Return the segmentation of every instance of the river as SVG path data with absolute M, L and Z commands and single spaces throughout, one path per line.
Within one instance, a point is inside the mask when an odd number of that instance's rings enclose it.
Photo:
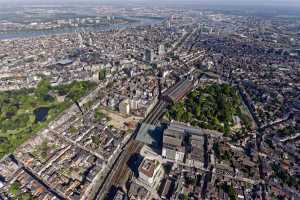
M 130 20 L 129 21 L 129 23 L 125 24 L 115 24 L 107 26 L 89 27 L 70 27 L 57 29 L 47 30 L 22 31 L 8 32 L 0 33 L 0 40 L 9 40 L 23 38 L 31 38 L 45 36 L 63 34 L 67 33 L 82 32 L 98 32 L 107 31 L 115 29 L 123 29 L 141 26 L 150 25 L 155 25 L 161 23 L 164 19 L 165 18 L 160 18 L 138 17 L 133 17 L 125 16 L 127 17 L 122 16 L 122 18 Z

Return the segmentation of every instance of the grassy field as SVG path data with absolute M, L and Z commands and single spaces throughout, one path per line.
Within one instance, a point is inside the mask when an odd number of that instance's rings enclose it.
M 90 82 L 74 82 L 68 85 L 63 85 L 55 87 L 51 87 L 47 81 L 41 81 L 36 89 L 25 89 L 14 91 L 0 92 L 0 158 L 6 154 L 12 152 L 35 133 L 42 129 L 60 113 L 71 105 L 75 101 L 82 97 L 91 89 L 95 88 L 95 84 Z M 35 113 L 38 108 L 44 108 L 48 109 L 48 112 L 43 120 L 37 120 Z M 58 101 L 58 97 L 64 97 L 62 101 Z

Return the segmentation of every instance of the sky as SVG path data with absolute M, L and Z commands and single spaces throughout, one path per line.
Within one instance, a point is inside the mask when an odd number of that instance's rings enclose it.
M 70 3 L 78 2 L 83 3 L 91 2 L 98 3 L 115 3 L 126 4 L 128 1 L 133 3 L 141 3 L 141 4 L 145 2 L 148 4 L 155 4 L 159 3 L 164 4 L 175 4 L 173 3 L 182 4 L 197 4 L 202 5 L 200 4 L 207 5 L 238 5 L 244 6 L 242 5 L 261 6 L 259 5 L 266 6 L 287 6 L 291 7 L 295 6 L 300 7 L 300 0 L 0 0 L 1 5 L 2 4 L 14 4 L 18 3 L 26 4 L 34 2 L 35 3 Z

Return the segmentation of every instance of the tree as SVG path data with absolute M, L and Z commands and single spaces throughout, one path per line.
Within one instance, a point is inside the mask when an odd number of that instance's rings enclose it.
M 106 69 L 101 69 L 99 72 L 99 80 L 105 80 L 106 76 Z
M 218 142 L 214 142 L 216 143 L 213 143 L 213 147 L 212 147 L 215 154 L 217 158 L 220 158 L 220 147 Z
M 68 129 L 71 134 L 74 134 L 78 132 L 78 129 L 73 126 L 69 126 L 71 127 Z
M 32 196 L 32 195 L 28 193 L 25 193 L 21 195 L 20 198 L 22 200 L 33 200 L 38 199 Z
M 187 193 L 184 193 L 182 197 L 183 200 L 188 200 L 189 198 Z
M 46 95 L 47 95 L 51 87 L 49 81 L 47 80 L 41 80 L 38 84 L 36 89 L 35 90 L 36 97 L 37 96 L 39 97 L 42 98 Z
M 237 198 L 237 194 L 235 190 L 232 186 L 233 185 L 229 185 L 226 183 L 223 184 L 223 189 L 228 195 L 230 199 L 231 200 L 236 200 Z
M 251 127 L 251 119 L 248 115 L 244 114 L 242 114 L 239 116 L 244 125 L 245 125 L 246 129 L 250 129 Z
M 98 136 L 92 136 L 91 138 L 93 143 L 98 146 L 101 144 L 101 138 Z
M 230 131 L 230 127 L 228 121 L 225 121 L 224 124 L 224 135 L 227 136 L 229 135 Z
M 223 91 L 225 95 L 230 95 L 231 91 L 231 89 L 229 85 L 227 84 L 222 85 L 223 87 Z
M 229 160 L 227 161 L 231 160 L 231 156 L 229 152 L 227 151 L 223 151 L 225 152 L 221 155 L 221 159 L 224 160 Z
M 181 116 L 181 119 L 185 122 L 190 122 L 191 121 L 193 116 L 192 113 L 188 112 L 183 112 Z
M 197 119 L 201 118 L 201 107 L 199 103 L 197 106 L 196 104 L 195 112 L 195 116 L 196 114 Z
M 92 82 L 78 81 L 74 81 L 71 85 L 69 89 L 67 97 L 74 101 L 76 101 L 80 99 L 85 93 L 96 86 L 96 84 Z
M 16 182 L 12 183 L 9 189 L 9 191 L 15 198 L 19 193 L 21 188 L 21 184 L 17 181 L 14 181 Z
M 21 128 L 26 127 L 28 122 L 29 122 L 30 119 L 29 114 L 25 113 L 21 114 L 11 123 L 15 123 L 15 126 L 19 128 Z
M 42 144 L 38 146 L 37 152 L 41 157 L 42 158 L 44 159 L 47 158 L 50 148 L 49 144 L 48 146 L 48 142 L 49 141 L 45 140 L 41 143 Z
M 233 116 L 240 115 L 240 104 L 239 97 L 233 87 L 227 84 L 220 85 L 214 84 L 204 88 L 199 88 L 191 92 L 184 101 L 179 102 L 174 104 L 170 109 L 168 116 L 172 119 L 179 121 L 187 122 L 201 127 L 216 130 L 221 131 L 225 133 L 225 135 L 229 136 L 233 122 Z M 247 122 L 247 128 L 250 126 Z
M 230 199 L 232 200 L 236 200 L 237 199 L 237 195 L 236 192 L 232 186 L 229 186 L 228 193 Z
M 273 163 L 272 165 L 272 169 L 274 172 L 276 177 L 277 177 L 285 184 L 286 184 L 291 187 L 292 186 L 293 186 L 298 189 L 300 188 L 300 181 L 298 180 L 294 177 L 289 174 L 281 168 L 280 164 Z
M 93 105 L 93 101 L 89 100 L 91 101 L 89 101 L 83 105 L 83 108 L 86 110 L 90 110 L 91 109 Z

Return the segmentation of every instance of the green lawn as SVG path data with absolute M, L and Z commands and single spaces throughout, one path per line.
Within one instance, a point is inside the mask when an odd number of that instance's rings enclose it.
M 72 103 L 80 98 L 96 86 L 95 83 L 87 82 L 74 82 L 70 84 L 55 87 L 51 87 L 47 81 L 41 81 L 36 89 L 25 89 L 14 91 L 0 92 L 0 158 L 7 154 L 14 151 L 18 146 L 24 142 L 34 134 L 46 126 L 51 121 L 55 118 L 64 110 L 69 107 Z M 49 108 L 46 118 L 42 121 L 38 122 L 33 111 L 42 107 Z M 65 96 L 64 102 L 59 102 L 57 99 L 57 96 Z

